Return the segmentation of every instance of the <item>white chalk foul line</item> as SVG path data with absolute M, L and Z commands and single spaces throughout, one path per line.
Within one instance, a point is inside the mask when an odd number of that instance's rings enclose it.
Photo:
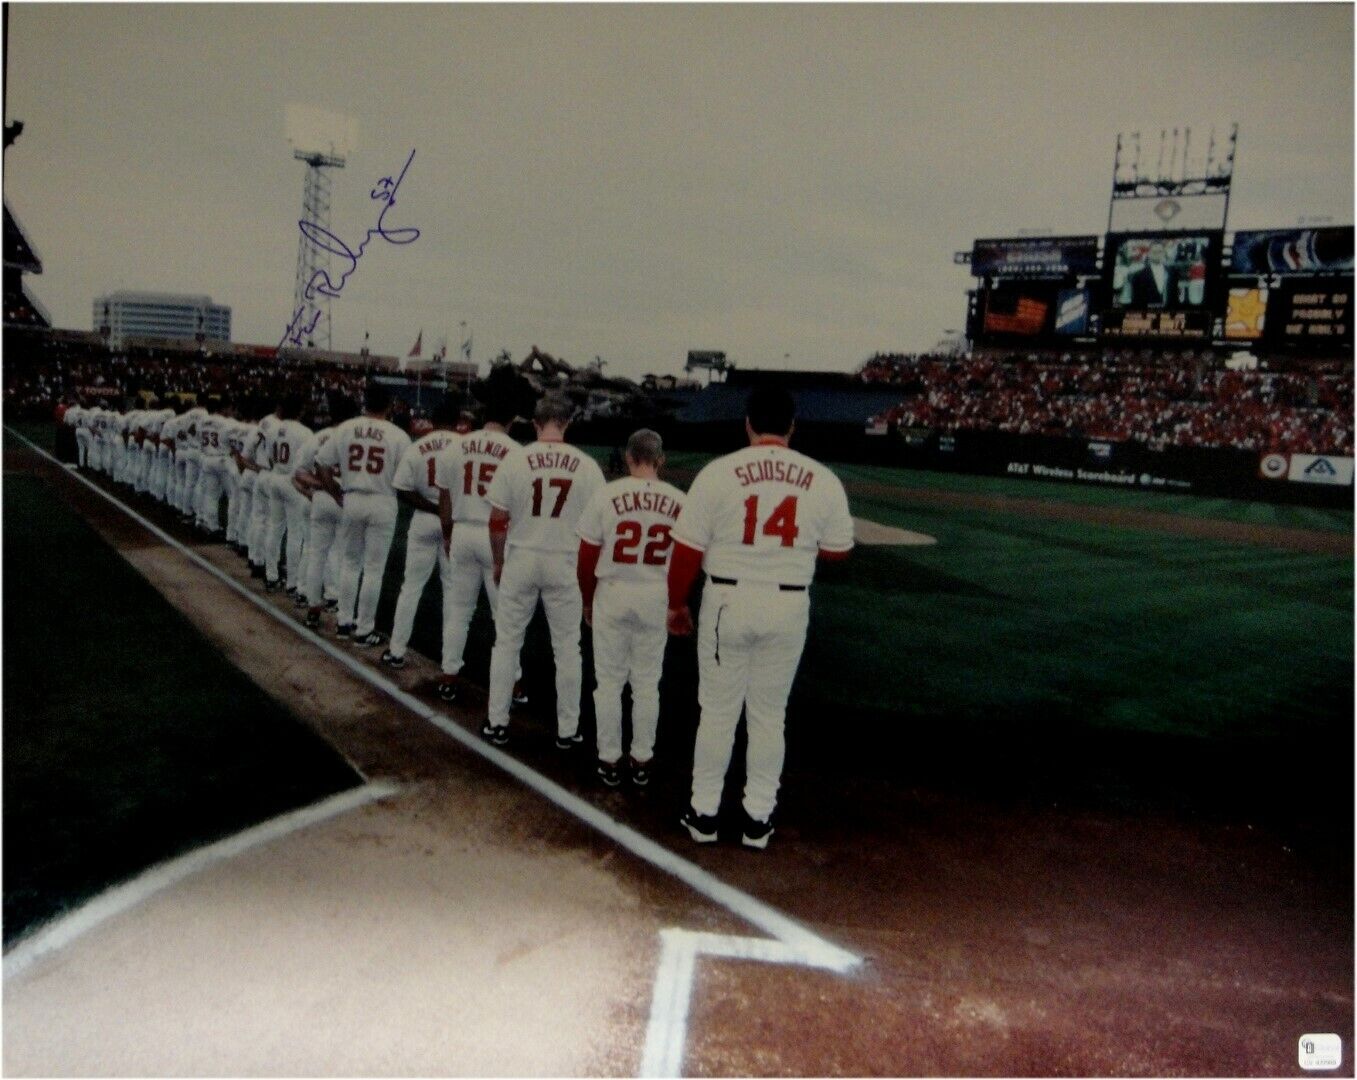
M 19 942 L 3 957 L 3 977 L 7 981 L 17 978 L 39 960 L 65 947 L 81 936 L 182 880 L 252 849 L 393 794 L 399 789 L 395 783 L 384 781 L 364 785 L 272 819 L 242 832 L 154 867 L 129 881 L 106 891 L 67 915 L 56 919 Z
M 162 541 L 275 620 L 305 639 L 364 681 L 447 734 L 465 748 L 494 763 L 517 780 L 654 867 L 664 871 L 737 916 L 771 935 L 776 941 L 698 934 L 673 929 L 662 932 L 662 948 L 641 1072 L 645 1076 L 677 1076 L 681 1067 L 695 959 L 698 954 L 799 964 L 845 973 L 858 967 L 863 959 L 806 929 L 788 917 L 633 830 L 502 751 L 496 749 L 284 613 L 87 478 L 75 472 L 71 475 Z M 8 432 L 46 459 L 60 465 L 54 457 L 8 427 Z

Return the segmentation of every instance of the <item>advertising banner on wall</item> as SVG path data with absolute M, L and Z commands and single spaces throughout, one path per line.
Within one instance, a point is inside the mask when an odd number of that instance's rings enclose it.
M 1016 279 L 1058 279 L 1081 275 L 1091 275 L 1097 272 L 1097 236 L 1092 236 L 1027 238 L 976 239 L 971 256 L 971 271 L 974 276 Z
M 1232 249 L 1231 267 L 1232 273 L 1244 275 L 1352 274 L 1354 266 L 1354 228 L 1350 227 L 1245 231 L 1235 232 Z

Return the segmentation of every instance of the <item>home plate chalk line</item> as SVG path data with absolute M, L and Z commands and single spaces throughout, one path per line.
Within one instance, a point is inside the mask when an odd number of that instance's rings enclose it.
M 78 473 L 69 474 L 178 553 L 283 626 L 302 637 L 365 682 L 443 732 L 466 749 L 490 761 L 570 815 L 587 824 L 650 865 L 685 883 L 693 890 L 766 933 L 769 939 L 694 932 L 675 927 L 661 931 L 661 951 L 640 1072 L 640 1076 L 680 1076 L 695 963 L 698 956 L 800 965 L 846 974 L 861 966 L 863 958 L 832 943 L 768 905 L 645 836 L 465 729 L 457 722 L 400 688 L 379 672 L 309 629 L 163 530 L 109 492 Z M 9 433 L 51 463 L 60 466 L 56 458 L 8 426 Z M 381 798 L 391 793 L 382 786 L 368 786 L 368 796 Z M 6 978 L 11 974 L 11 957 L 5 957 Z

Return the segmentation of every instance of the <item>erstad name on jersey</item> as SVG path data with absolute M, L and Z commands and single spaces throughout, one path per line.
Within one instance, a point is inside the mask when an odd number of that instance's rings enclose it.
M 671 497 L 660 492 L 642 490 L 638 491 L 623 492 L 611 498 L 611 502 L 615 512 L 620 516 L 637 512 L 651 512 L 677 519 L 681 507 L 679 503 Z
M 733 472 L 743 488 L 756 483 L 771 481 L 785 483 L 806 491 L 811 487 L 815 475 L 813 470 L 805 469 L 798 464 L 774 457 L 748 463 L 736 467 Z
M 578 469 L 580 462 L 579 457 L 563 451 L 553 450 L 551 451 L 536 451 L 526 455 L 528 467 L 533 471 L 557 469 L 573 473 Z

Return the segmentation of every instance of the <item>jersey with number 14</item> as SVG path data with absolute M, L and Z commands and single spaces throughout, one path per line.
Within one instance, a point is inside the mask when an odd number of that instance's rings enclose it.
M 508 548 L 518 547 L 547 552 L 574 553 L 578 548 L 577 526 L 585 506 L 606 481 L 601 469 L 593 458 L 573 446 L 557 441 L 538 441 L 510 454 L 500 465 L 486 495 L 490 506 L 509 513 Z
M 703 567 L 709 576 L 790 585 L 810 585 L 819 551 L 846 552 L 854 545 L 853 523 L 842 483 L 827 467 L 781 444 L 758 444 L 708 463 L 694 480 L 672 535 L 675 540 L 704 553 Z
M 387 495 L 394 498 L 394 480 L 400 460 L 411 445 L 409 437 L 400 428 L 386 420 L 361 416 L 338 425 L 334 434 L 317 454 L 316 464 L 337 467 L 339 484 L 344 492 Z

